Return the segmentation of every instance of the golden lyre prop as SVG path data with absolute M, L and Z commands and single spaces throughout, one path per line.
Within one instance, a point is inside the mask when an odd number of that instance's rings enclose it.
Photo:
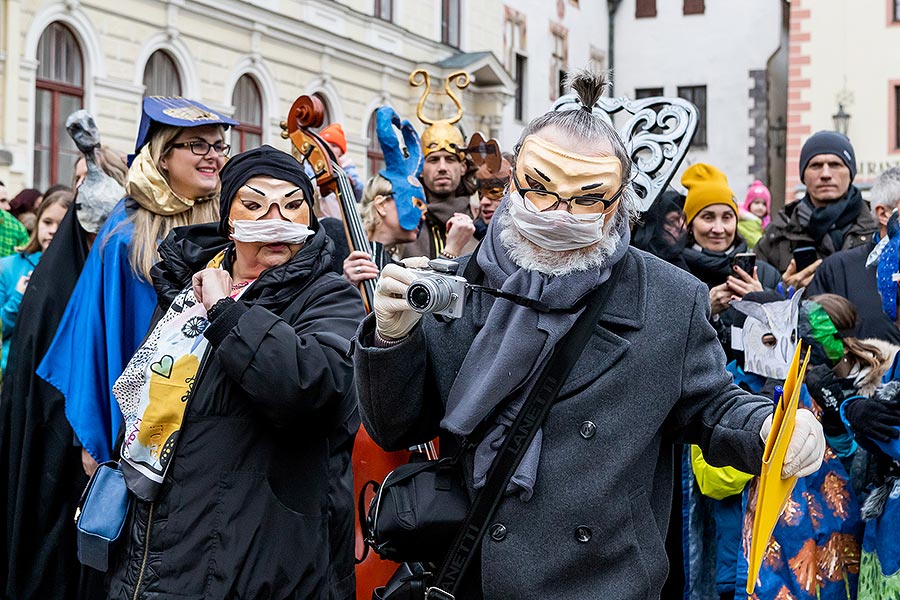
M 421 139 L 424 157 L 437 150 L 444 150 L 463 157 L 465 149 L 465 142 L 462 133 L 454 124 L 460 121 L 463 115 L 462 103 L 452 89 L 451 84 L 460 90 L 466 89 L 470 82 L 470 76 L 464 71 L 458 71 L 448 76 L 444 82 L 444 93 L 449 97 L 456 107 L 456 115 L 449 119 L 432 119 L 426 116 L 424 108 L 427 98 L 432 92 L 430 76 L 423 68 L 410 73 L 409 82 L 412 87 L 418 87 L 424 85 L 424 90 L 417 106 L 417 116 L 422 123 L 428 126 L 422 134 Z
M 777 400 L 771 428 L 765 445 L 762 468 L 757 490 L 757 500 L 752 529 L 751 547 L 748 558 L 749 568 L 746 587 L 747 595 L 753 594 L 766 549 L 775 527 L 798 480 L 796 475 L 785 479 L 781 477 L 787 451 L 795 426 L 801 388 L 810 357 L 809 349 L 801 367 L 800 360 L 802 344 L 798 344 L 783 389 L 783 394 Z

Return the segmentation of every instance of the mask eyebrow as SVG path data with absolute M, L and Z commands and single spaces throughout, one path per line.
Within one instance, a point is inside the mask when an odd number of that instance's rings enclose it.
M 534 168 L 535 173 L 536 173 L 545 180 L 545 181 L 550 182 L 553 180 L 536 168 Z
M 301 191 L 303 191 L 299 187 L 285 194 L 285 197 L 288 198 L 292 197 L 296 192 Z
M 581 189 L 582 191 L 586 191 L 596 189 L 601 187 L 605 184 L 601 183 L 594 183 L 582 187 Z
M 245 184 L 245 186 L 261 196 L 265 197 L 266 195 L 265 193 L 260 190 L 253 187 L 248 184 Z

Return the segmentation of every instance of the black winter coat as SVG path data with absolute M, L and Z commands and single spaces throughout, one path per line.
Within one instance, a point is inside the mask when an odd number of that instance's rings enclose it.
M 806 297 L 824 293 L 832 293 L 844 297 L 852 303 L 858 314 L 859 319 L 857 330 L 851 334 L 860 339 L 875 338 L 894 344 L 900 344 L 900 329 L 882 310 L 881 298 L 877 288 L 877 270 L 875 266 L 870 269 L 865 268 L 869 253 L 874 249 L 875 243 L 871 243 L 836 253 L 826 258 L 819 267 L 806 293 Z
M 350 340 L 364 314 L 358 292 L 331 270 L 331 243 L 322 229 L 286 264 L 264 271 L 237 302 L 216 318 L 203 334 L 211 341 L 182 423 L 175 456 L 155 503 L 135 502 L 110 575 L 109 598 L 182 599 L 349 599 L 355 596 L 354 563 L 354 512 L 351 450 L 359 424 L 349 351 Z M 161 310 L 227 242 L 215 234 L 215 224 L 177 228 L 159 248 L 164 260 L 153 269 Z

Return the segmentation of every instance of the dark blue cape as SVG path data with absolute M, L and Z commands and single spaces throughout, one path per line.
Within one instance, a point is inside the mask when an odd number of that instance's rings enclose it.
M 65 398 L 66 415 L 79 441 L 99 463 L 110 459 L 114 440 L 123 418 L 110 389 L 147 333 L 157 301 L 152 285 L 137 278 L 131 268 L 128 257 L 133 225 L 127 218 L 125 202 L 121 201 L 112 212 L 98 235 L 74 290 L 52 344 L 37 370 L 38 375 L 59 390 Z

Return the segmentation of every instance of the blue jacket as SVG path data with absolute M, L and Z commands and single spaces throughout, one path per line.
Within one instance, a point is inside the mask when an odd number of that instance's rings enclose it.
M 39 262 L 42 253 L 38 252 L 26 255 L 20 252 L 0 259 L 0 318 L 2 318 L 2 362 L 0 366 L 5 373 L 10 349 L 10 344 L 16 323 L 23 294 L 15 289 L 21 276 L 29 276 Z

